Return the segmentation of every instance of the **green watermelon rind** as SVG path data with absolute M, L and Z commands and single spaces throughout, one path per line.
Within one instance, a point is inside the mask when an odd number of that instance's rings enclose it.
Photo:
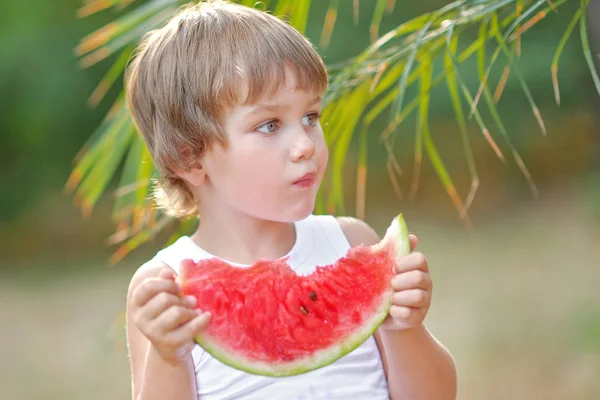
M 392 294 L 394 289 L 390 288 L 382 294 L 379 308 L 368 322 L 363 324 L 363 328 L 350 335 L 342 342 L 316 352 L 312 356 L 291 362 L 278 364 L 250 361 L 243 358 L 232 357 L 233 351 L 229 352 L 207 335 L 199 335 L 194 339 L 203 349 L 219 361 L 236 369 L 255 375 L 260 375 L 272 377 L 281 377 L 297 375 L 315 370 L 331 364 L 357 348 L 376 332 L 387 316 L 392 303 Z M 373 248 L 389 245 L 390 239 L 395 243 L 395 254 L 396 262 L 410 252 L 410 244 L 407 227 L 402 214 L 399 214 L 392 222 L 386 232 L 384 239 Z

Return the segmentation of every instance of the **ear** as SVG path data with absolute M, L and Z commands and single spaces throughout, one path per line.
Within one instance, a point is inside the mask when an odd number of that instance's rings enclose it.
M 184 170 L 180 169 L 173 169 L 173 172 L 193 186 L 200 186 L 204 183 L 206 176 L 206 172 L 200 160 L 196 160 L 190 167 Z

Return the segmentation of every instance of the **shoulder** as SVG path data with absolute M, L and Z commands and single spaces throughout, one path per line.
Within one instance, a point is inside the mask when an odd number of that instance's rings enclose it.
M 348 241 L 351 247 L 355 247 L 361 245 L 369 246 L 378 243 L 380 239 L 376 232 L 365 222 L 359 219 L 352 217 L 343 216 L 335 218 Z

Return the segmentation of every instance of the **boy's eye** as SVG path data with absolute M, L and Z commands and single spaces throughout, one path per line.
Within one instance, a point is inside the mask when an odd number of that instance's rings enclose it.
M 312 113 L 305 115 L 303 118 L 303 122 L 304 124 L 312 127 L 315 126 L 320 116 L 318 113 Z
M 258 127 L 257 130 L 258 131 L 266 134 L 273 133 L 277 128 L 277 126 L 276 121 L 269 121 L 264 124 Z

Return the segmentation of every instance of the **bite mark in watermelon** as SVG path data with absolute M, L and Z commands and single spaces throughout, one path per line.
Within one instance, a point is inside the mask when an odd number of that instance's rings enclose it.
M 271 376 L 289 376 L 304 373 L 332 363 L 355 349 L 374 333 L 387 316 L 392 300 L 391 280 L 395 263 L 410 252 L 409 232 L 401 214 L 393 220 L 384 237 L 377 245 L 352 247 L 346 255 L 330 265 L 317 267 L 312 274 L 305 276 L 297 275 L 284 260 L 260 261 L 247 268 L 236 267 L 216 258 L 201 260 L 197 263 L 187 260 L 182 263 L 179 278 L 183 295 L 194 295 L 197 299 L 198 308 L 211 313 L 211 320 L 207 328 L 195 340 L 206 351 L 225 364 L 252 374 Z

